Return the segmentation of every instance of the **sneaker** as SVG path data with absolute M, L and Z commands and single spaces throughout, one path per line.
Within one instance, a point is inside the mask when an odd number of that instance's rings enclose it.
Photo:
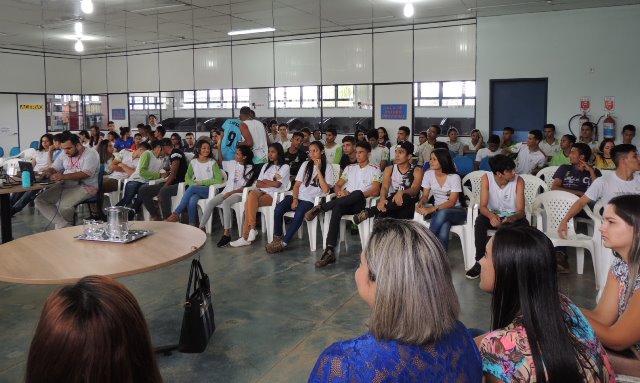
M 358 213 L 353 216 L 353 223 L 357 225 L 366 220 L 369 218 L 367 209 L 365 209 Z
M 465 276 L 466 278 L 471 280 L 479 278 L 481 271 L 481 265 L 477 262 L 476 262 L 473 267 L 466 272 Z
M 248 236 L 247 241 L 252 242 L 256 239 L 258 233 L 256 229 L 251 229 L 249 232 Z
M 317 217 L 321 211 L 321 209 L 320 205 L 316 205 L 318 206 L 315 206 L 305 213 L 304 217 L 306 221 L 311 221 Z
M 324 252 L 320 260 L 319 260 L 315 263 L 315 267 L 320 268 L 324 267 L 328 265 L 336 262 L 335 250 L 331 247 L 327 247 Z
M 246 240 L 242 237 L 241 237 L 235 241 L 228 243 L 233 247 L 241 247 L 250 245 L 251 243 L 250 241 Z
M 217 247 L 221 248 L 224 247 L 228 246 L 231 241 L 231 237 L 226 235 L 223 235 L 217 244 Z
M 358 235 L 359 233 L 358 227 L 357 225 L 352 223 L 351 228 L 350 226 L 350 231 L 351 235 Z
M 279 252 L 281 252 L 285 247 L 284 243 L 282 241 L 282 237 L 275 236 L 273 241 L 265 246 L 266 251 L 271 254 Z
M 165 219 L 165 222 L 178 222 L 180 221 L 180 217 L 175 213 L 173 213 Z
M 570 270 L 570 266 L 568 261 L 568 257 L 564 252 L 560 251 L 555 251 L 557 267 L 557 272 L 561 274 L 568 274 Z

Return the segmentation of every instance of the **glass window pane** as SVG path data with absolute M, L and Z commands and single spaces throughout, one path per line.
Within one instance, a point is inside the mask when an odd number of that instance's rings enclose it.
M 464 82 L 458 81 L 454 81 L 456 82 L 444 82 L 443 85 L 443 97 L 462 97 L 463 88 Z
M 467 98 L 466 100 L 465 98 L 465 106 L 475 106 L 475 99 L 471 99 Z
M 419 96 L 418 93 L 418 83 L 414 83 L 413 86 L 413 92 L 414 98 L 418 97 Z
M 345 100 L 347 101 L 338 101 L 337 104 L 338 107 L 347 107 L 351 108 L 354 107 L 354 102 L 349 100 Z
M 223 89 L 222 92 L 222 99 L 225 101 L 231 102 L 232 101 L 233 93 L 232 89 Z
M 300 87 L 286 87 L 286 94 L 287 100 L 300 100 Z
M 330 100 L 335 99 L 335 86 L 323 86 L 322 89 L 322 98 L 326 100 Z
M 316 86 L 303 86 L 302 89 L 303 96 L 303 100 L 317 100 L 318 98 L 318 87 Z
M 208 90 L 209 98 L 210 101 L 217 101 L 221 100 L 221 90 L 217 89 L 211 89 L 213 90 Z
M 475 97 L 476 95 L 476 86 L 475 81 L 466 81 L 465 84 L 465 96 L 468 97 Z
M 141 104 L 145 101 L 143 101 L 143 97 L 136 97 L 132 98 L 134 99 L 133 103 L 136 104 Z
M 340 99 L 353 100 L 354 98 L 354 88 L 355 87 L 347 85 L 349 86 L 338 86 L 338 99 Z
M 442 102 L 442 106 L 450 107 L 453 106 L 462 106 L 462 99 L 443 99 Z
M 421 98 L 428 97 L 439 97 L 440 93 L 440 86 L 439 82 L 426 82 L 420 84 L 420 96 Z
M 285 88 L 283 87 L 279 87 L 275 89 L 275 99 L 276 101 L 280 101 L 284 100 L 285 96 Z
M 335 103 L 335 101 L 323 101 L 322 104 L 323 107 L 327 107 L 327 108 L 331 107 L 332 108 L 336 106 Z
M 249 89 L 236 89 L 236 95 L 239 102 L 241 101 L 244 102 L 248 102 L 250 98 L 250 93 Z
M 439 101 L 438 99 L 420 99 L 420 106 L 423 106 L 436 107 L 440 106 Z

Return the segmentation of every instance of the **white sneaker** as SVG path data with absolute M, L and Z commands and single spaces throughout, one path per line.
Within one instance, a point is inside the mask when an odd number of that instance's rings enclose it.
M 247 246 L 251 244 L 251 241 L 246 240 L 242 237 L 230 243 L 230 246 L 234 247 L 238 247 Z
M 247 241 L 252 242 L 256 239 L 258 233 L 257 230 L 253 229 L 252 228 L 249 232 L 248 236 Z

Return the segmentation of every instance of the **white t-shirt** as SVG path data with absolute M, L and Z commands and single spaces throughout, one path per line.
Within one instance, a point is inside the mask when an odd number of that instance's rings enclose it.
M 359 164 L 353 164 L 346 167 L 342 173 L 340 178 L 346 181 L 344 188 L 350 193 L 357 190 L 364 192 L 371 188 L 374 182 L 381 182 L 381 173 L 378 167 L 370 163 L 366 166 L 361 168 Z
M 370 162 L 375 165 L 380 166 L 381 161 L 385 160 L 388 161 L 389 159 L 389 149 L 383 146 L 376 146 L 376 147 L 372 149 L 370 156 Z
M 49 152 L 44 150 L 42 151 L 37 151 L 35 157 L 36 163 L 33 169 L 36 173 L 37 172 L 41 171 L 48 167 L 49 156 Z
M 457 155 L 462 156 L 464 151 L 464 146 L 462 142 L 461 141 L 457 141 L 454 143 L 450 142 L 446 142 L 448 147 L 450 151 L 457 153 Z
M 297 174 L 295 181 L 301 182 L 297 199 L 313 203 L 315 198 L 316 197 L 324 193 L 321 188 L 319 182 L 316 177 L 318 172 L 316 168 L 311 161 L 306 161 L 301 166 Z M 324 176 L 326 183 L 331 186 L 335 184 L 334 173 L 331 164 L 327 163 Z M 307 166 L 313 166 L 312 176 L 308 186 L 305 185 L 305 174 Z
M 202 181 L 212 179 L 214 178 L 213 168 L 214 160 L 210 159 L 204 163 L 200 162 L 196 157 L 190 163 L 193 171 L 194 181 Z
M 339 163 L 342 151 L 341 150 L 341 145 L 337 144 L 334 145 L 334 146 L 330 148 L 326 146 L 325 147 L 324 152 L 325 150 L 325 155 L 329 164 Z M 338 149 L 340 149 L 340 155 L 338 155 Z
M 252 150 L 254 154 L 253 163 L 255 164 L 264 163 L 268 162 L 267 158 L 268 148 L 267 136 L 263 125 L 260 121 L 254 120 L 246 120 L 242 122 L 247 125 L 247 126 L 253 142 Z
M 139 161 L 139 157 L 133 159 L 133 152 L 127 149 L 123 149 L 115 155 L 119 158 L 121 163 L 131 168 L 136 169 L 138 165 Z M 109 176 L 109 178 L 123 180 L 127 179 L 129 176 L 129 174 L 123 171 L 113 171 Z
M 225 169 L 229 169 L 229 177 L 226 185 L 222 192 L 224 194 L 233 190 L 236 190 L 248 186 L 244 176 L 245 173 L 249 173 L 254 166 L 250 164 L 245 167 L 243 164 L 238 163 L 234 160 L 230 160 L 226 166 L 225 164 Z
M 52 168 L 64 174 L 76 173 L 81 171 L 90 176 L 79 181 L 64 181 L 63 187 L 74 187 L 80 185 L 82 186 L 92 195 L 96 193 L 98 188 L 98 176 L 100 164 L 99 154 L 92 148 L 84 148 L 83 152 L 81 155 L 74 157 L 68 157 L 66 153 L 61 154 L 52 165 Z
M 546 161 L 546 156 L 539 150 L 531 153 L 527 145 L 521 145 L 521 146 L 518 152 L 517 163 L 515 170 L 517 174 L 530 174 L 533 169 L 537 167 L 542 168 Z
M 593 201 L 601 200 L 605 206 L 613 198 L 620 195 L 633 194 L 640 194 L 640 175 L 635 172 L 633 179 L 629 181 L 624 180 L 619 178 L 616 173 L 613 173 L 597 178 L 590 186 L 585 193 L 586 196 Z
M 475 163 L 476 162 L 480 162 L 485 158 L 490 158 L 496 155 L 501 153 L 501 151 L 499 147 L 495 152 L 491 152 L 487 147 L 479 149 L 476 153 Z
M 424 175 L 422 182 L 422 188 L 429 189 L 434 198 L 435 206 L 441 205 L 449 200 L 451 193 L 456 192 L 462 193 L 461 177 L 457 174 L 449 174 L 445 182 L 442 186 L 437 181 L 434 170 L 428 170 Z M 459 200 L 457 200 L 455 206 L 460 206 Z
M 559 140 L 555 140 L 552 144 L 549 144 L 544 138 L 539 144 L 540 149 L 544 152 L 547 157 L 551 157 L 557 152 L 560 150 Z
M 285 164 L 281 165 L 274 165 L 268 166 L 268 164 L 264 164 L 257 180 L 280 181 L 281 183 L 280 187 L 275 187 L 259 188 L 263 191 L 272 196 L 277 192 L 283 191 L 287 189 L 289 183 L 290 171 L 290 166 Z

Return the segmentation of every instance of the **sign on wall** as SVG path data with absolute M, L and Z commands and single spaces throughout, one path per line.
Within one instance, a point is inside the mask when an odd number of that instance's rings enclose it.
M 41 104 L 20 104 L 19 109 L 24 110 L 41 110 L 45 107 Z
M 386 120 L 407 120 L 407 104 L 381 104 L 381 119 Z
M 126 110 L 124 109 L 112 109 L 112 120 L 125 120 L 126 118 Z

